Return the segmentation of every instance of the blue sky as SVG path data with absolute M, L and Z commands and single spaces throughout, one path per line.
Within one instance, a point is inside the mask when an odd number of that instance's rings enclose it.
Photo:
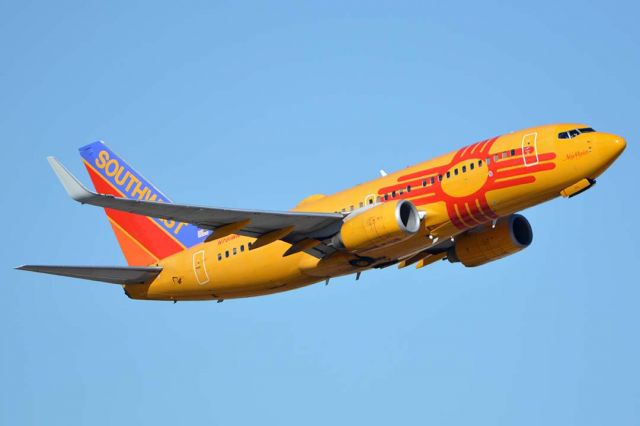
M 2 159 L 4 246 L 1 250 L 3 296 L 0 300 L 0 424 L 264 424 L 628 425 L 640 423 L 638 236 L 637 146 L 640 98 L 638 6 L 632 2 L 457 2 L 181 2 L 1 2 L 0 6 L 0 135 Z M 352 276 L 270 297 L 211 303 L 165 303 L 129 301 L 118 287 L 12 271 L 22 263 L 82 264 L 125 264 L 101 210 L 68 201 L 44 159 L 54 154 L 87 182 L 76 148 L 101 138 L 176 201 L 231 207 L 288 209 L 310 193 L 330 193 L 375 177 L 379 168 L 394 170 L 482 139 L 524 127 L 562 121 L 577 121 L 627 137 L 628 149 L 593 190 L 570 200 L 557 200 L 524 212 L 534 227 L 534 244 L 521 254 L 472 270 L 442 262 L 427 268 L 368 272 L 356 283 Z

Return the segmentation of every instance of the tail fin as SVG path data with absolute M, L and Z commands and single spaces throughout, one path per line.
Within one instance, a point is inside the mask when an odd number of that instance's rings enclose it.
M 129 265 L 150 265 L 166 257 L 202 242 L 209 233 L 192 225 L 168 220 L 152 218 L 109 209 L 104 209 L 124 255 Z M 170 203 L 171 201 L 159 190 L 121 158 L 112 151 L 100 140 L 78 149 L 97 192 L 126 198 Z

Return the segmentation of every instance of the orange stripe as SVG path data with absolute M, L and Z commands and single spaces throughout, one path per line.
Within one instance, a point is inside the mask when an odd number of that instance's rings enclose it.
M 447 203 L 447 211 L 450 219 L 453 224 L 460 229 L 464 229 L 468 226 L 462 222 L 459 218 L 457 210 L 454 204 Z
M 458 203 L 461 213 L 461 217 L 467 222 L 473 224 L 478 224 L 482 222 L 482 221 L 477 220 L 471 213 L 468 207 L 468 203 L 466 202 L 460 202 Z
M 469 154 L 471 155 L 475 153 L 476 151 L 477 150 L 482 151 L 482 149 L 481 147 L 485 145 L 487 143 L 486 139 L 485 141 L 482 141 L 476 144 L 475 145 L 472 150 L 471 150 Z
M 471 153 L 475 150 L 476 146 L 477 148 L 478 143 L 474 143 L 474 144 L 464 147 L 464 148 L 456 153 L 456 159 L 460 159 L 460 158 L 464 157 L 465 153 L 471 148 L 470 154 Z
M 496 219 L 498 217 L 491 209 L 488 204 L 486 197 L 480 198 L 477 200 L 484 215 L 490 218 Z
M 138 248 L 144 252 L 144 256 L 136 255 L 136 257 L 142 257 L 150 259 L 149 263 L 144 263 L 147 265 L 158 261 L 159 259 L 130 234 L 115 221 L 108 216 L 107 216 L 117 236 L 119 232 L 122 236 L 122 237 L 127 239 L 134 243 L 136 247 L 133 249 Z M 123 246 L 123 251 L 128 258 L 127 254 L 125 251 L 124 245 L 120 244 Z M 136 254 L 134 252 L 139 250 L 131 250 L 132 254 Z M 130 265 L 133 263 L 129 263 Z
M 87 168 L 89 168 L 100 177 L 102 181 L 115 191 L 116 191 L 119 196 L 123 198 L 129 198 L 124 194 L 110 182 L 98 171 L 90 164 L 86 160 L 82 160 Z M 183 249 L 187 248 L 168 231 L 159 224 L 152 218 L 147 216 L 139 215 L 147 219 L 161 230 Z M 94 186 L 96 183 L 94 180 Z
M 476 208 L 475 204 L 475 200 L 471 200 L 472 205 L 468 202 L 465 202 L 465 206 L 469 212 L 470 215 L 476 222 L 481 223 L 486 222 L 488 219 Z
M 161 227 L 152 219 L 145 216 L 133 214 L 112 209 L 105 208 L 107 216 L 127 230 L 132 237 L 154 254 L 154 257 L 161 259 L 181 251 L 185 248 L 176 242 L 173 238 L 168 238 L 167 232 L 158 232 Z M 118 196 L 120 192 L 110 184 L 92 168 L 87 167 L 88 170 L 97 192 Z
M 474 224 L 469 225 L 463 218 L 463 215 L 460 213 L 459 204 L 457 203 L 454 204 L 454 209 L 456 213 L 458 220 L 466 227 L 472 227 L 473 225 Z

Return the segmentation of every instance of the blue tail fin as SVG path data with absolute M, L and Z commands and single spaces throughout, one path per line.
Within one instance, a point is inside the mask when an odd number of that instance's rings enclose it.
M 210 232 L 192 225 L 163 219 L 151 218 L 113 210 L 105 209 L 123 252 L 130 265 L 147 265 L 204 241 Z M 111 150 L 100 140 L 78 149 L 97 192 L 132 199 L 170 203 L 169 198 Z

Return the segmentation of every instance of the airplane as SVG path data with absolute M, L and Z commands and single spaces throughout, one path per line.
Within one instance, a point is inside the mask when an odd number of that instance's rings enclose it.
M 130 299 L 169 301 L 223 300 L 265 295 L 291 290 L 340 276 L 355 274 L 357 280 L 363 271 L 397 265 L 400 269 L 412 265 L 421 268 L 441 260 L 476 267 L 519 252 L 531 244 L 533 236 L 531 224 L 519 211 L 558 197 L 571 198 L 594 186 L 596 180 L 621 154 L 627 145 L 625 139 L 614 134 L 596 131 L 587 125 L 569 123 L 534 127 L 487 139 L 393 173 L 380 172 L 379 178 L 331 195 L 315 194 L 305 198 L 291 211 L 263 211 L 176 204 L 100 140 L 80 148 L 80 154 L 96 191 L 88 189 L 55 158 L 47 157 L 50 164 L 69 196 L 79 203 L 103 207 L 128 265 L 115 267 L 24 265 L 17 269 L 119 284 Z

